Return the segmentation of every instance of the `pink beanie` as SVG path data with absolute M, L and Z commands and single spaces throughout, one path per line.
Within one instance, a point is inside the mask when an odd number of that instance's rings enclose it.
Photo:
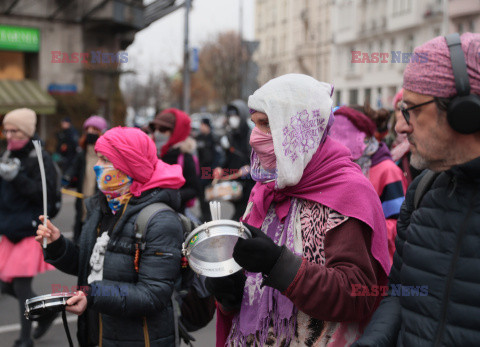
M 456 91 L 449 50 L 445 39 L 442 35 L 425 43 L 414 50 L 415 57 L 421 57 L 415 61 L 411 61 L 406 67 L 404 74 L 403 88 L 416 93 L 438 97 L 448 98 L 457 95 Z M 480 95 L 480 34 L 472 33 L 464 33 L 461 37 L 462 49 L 464 53 L 469 77 L 470 86 L 472 94 Z
M 97 128 L 97 129 L 101 130 L 102 133 L 106 131 L 107 127 L 107 123 L 105 119 L 104 118 L 100 116 L 95 115 L 90 117 L 84 122 L 83 127 L 84 130 L 90 126 Z

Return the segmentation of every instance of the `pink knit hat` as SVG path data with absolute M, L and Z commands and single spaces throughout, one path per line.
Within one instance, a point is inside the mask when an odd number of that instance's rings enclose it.
M 414 49 L 414 55 L 426 58 L 410 62 L 406 67 L 404 74 L 403 88 L 413 92 L 421 94 L 447 98 L 457 95 L 450 57 L 450 53 L 444 36 L 439 36 Z M 464 33 L 461 37 L 462 49 L 464 53 L 469 77 L 470 86 L 472 94 L 480 95 L 480 34 L 472 33 Z
M 107 123 L 106 121 L 103 117 L 95 115 L 93 115 L 86 120 L 83 125 L 83 129 L 85 129 L 89 127 L 90 126 L 94 127 L 100 130 L 102 133 L 106 131 L 107 127 Z

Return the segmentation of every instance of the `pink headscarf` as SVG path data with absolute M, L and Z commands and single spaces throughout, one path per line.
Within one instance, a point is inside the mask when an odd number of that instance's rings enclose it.
M 449 51 L 445 38 L 443 36 L 439 36 L 414 49 L 414 54 L 419 57 L 418 61 L 413 61 L 408 64 L 404 72 L 404 77 L 403 88 L 416 93 L 438 97 L 448 98 L 457 94 Z M 465 56 L 471 91 L 472 94 L 480 95 L 480 34 L 472 33 L 464 33 L 461 37 L 461 45 Z
M 281 221 L 287 216 L 291 203 L 290 198 L 297 198 L 314 201 L 329 207 L 342 214 L 360 220 L 369 226 L 373 231 L 371 248 L 372 254 L 381 265 L 387 276 L 391 267 L 387 246 L 387 234 L 385 220 L 381 204 L 378 196 L 368 179 L 364 177 L 358 165 L 352 162 L 349 150 L 338 142 L 327 136 L 324 143 L 320 145 L 305 169 L 301 180 L 295 186 L 288 186 L 284 189 L 274 190 L 275 182 L 264 184 L 257 182 L 251 193 L 249 201 L 253 202 L 251 212 L 245 217 L 243 221 L 256 227 L 261 227 L 268 209 L 272 202 L 276 202 L 276 212 Z
M 157 150 L 155 144 L 151 138 L 139 129 L 126 127 L 116 127 L 111 129 L 98 139 L 95 146 L 95 151 L 104 155 L 113 165 L 117 169 L 132 177 L 133 181 L 130 190 L 133 195 L 137 197 L 143 192 L 157 187 L 164 188 L 178 189 L 184 185 L 185 180 L 182 174 L 182 169 L 180 165 L 170 165 L 157 158 Z

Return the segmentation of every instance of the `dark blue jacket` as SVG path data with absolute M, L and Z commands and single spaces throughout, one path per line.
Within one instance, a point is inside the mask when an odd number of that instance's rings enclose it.
M 480 157 L 467 163 L 453 167 L 438 176 L 430 189 L 424 196 L 418 208 L 414 210 L 414 197 L 416 188 L 423 174 L 416 178 L 410 186 L 398 220 L 397 229 L 396 249 L 393 266 L 390 273 L 390 285 L 396 286 L 400 285 L 407 290 L 390 295 L 383 299 L 361 339 L 357 341 L 356 346 L 478 346 L 480 342 Z M 416 287 L 421 291 L 411 290 Z
M 177 211 L 180 204 L 179 191 L 166 189 L 156 189 L 145 192 L 138 198 L 131 198 L 121 217 L 117 220 L 110 237 L 104 260 L 103 280 L 93 282 L 88 309 L 79 318 L 77 335 L 81 346 L 89 346 L 98 344 L 98 335 L 104 347 L 113 346 L 145 346 L 145 340 L 149 338 L 150 346 L 175 346 L 175 327 L 171 300 L 174 284 L 179 276 L 183 230 L 177 215 L 172 211 L 162 211 L 153 217 L 146 231 L 146 247 L 140 258 L 138 274 L 134 268 L 135 240 L 134 224 L 138 214 L 143 207 L 155 202 L 164 202 Z M 97 228 L 105 214 L 103 210 L 105 206 L 105 199 L 102 193 L 98 193 L 86 201 L 87 211 L 87 219 L 83 227 L 78 246 L 63 237 L 48 246 L 45 255 L 45 260 L 62 271 L 78 277 L 78 286 L 87 286 L 87 278 L 91 271 L 89 263 L 93 248 L 96 242 L 98 232 Z M 98 317 L 102 324 L 99 332 Z

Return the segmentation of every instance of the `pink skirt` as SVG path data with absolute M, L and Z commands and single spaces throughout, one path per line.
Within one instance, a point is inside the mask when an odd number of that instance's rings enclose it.
M 32 277 L 39 273 L 56 269 L 52 266 L 44 261 L 41 245 L 37 242 L 33 236 L 25 238 L 16 244 L 11 242 L 8 238 L 2 236 L 0 242 L 0 280 L 7 282 L 11 282 L 13 278 L 22 277 Z

